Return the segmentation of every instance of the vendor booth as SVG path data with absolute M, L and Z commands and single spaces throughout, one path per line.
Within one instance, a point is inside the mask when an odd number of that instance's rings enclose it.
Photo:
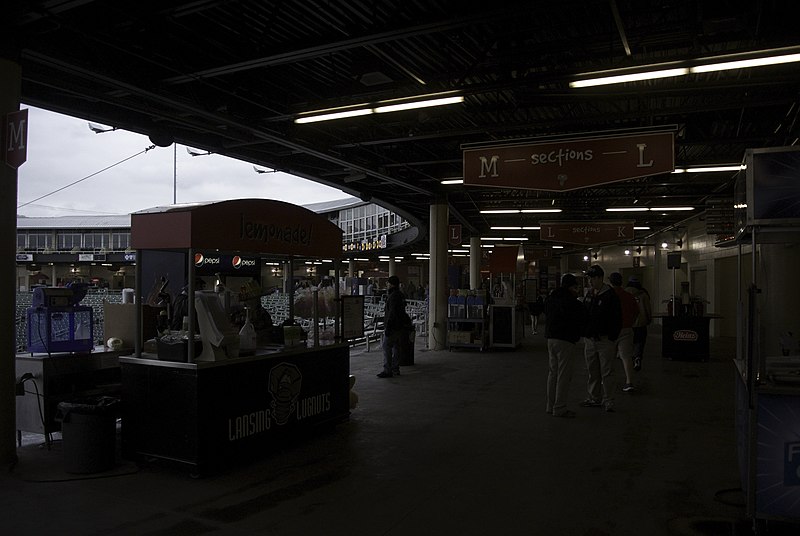
M 290 303 L 289 319 L 282 325 L 257 330 L 252 320 L 261 301 L 257 270 L 242 277 L 264 258 L 290 263 L 298 259 L 340 258 L 342 230 L 325 218 L 304 208 L 278 201 L 249 199 L 206 204 L 163 207 L 131 214 L 131 241 L 137 252 L 137 322 L 139 335 L 133 356 L 120 358 L 124 412 L 122 429 L 123 453 L 127 458 L 152 457 L 181 462 L 200 472 L 246 455 L 265 452 L 278 441 L 322 425 L 341 421 L 349 415 L 349 346 L 337 335 L 335 339 L 321 344 L 318 337 L 310 337 L 294 321 Z M 159 309 L 158 333 L 143 333 L 142 302 Z M 171 306 L 182 293 L 186 301 L 185 316 Z M 236 308 L 247 310 L 242 327 L 233 323 Z M 213 288 L 201 289 L 206 273 L 214 273 Z M 232 286 L 233 277 L 241 278 Z
M 745 158 L 746 171 L 740 171 L 736 187 L 739 226 L 737 240 L 740 267 L 737 353 L 735 361 L 736 425 L 739 465 L 748 516 L 752 518 L 757 532 L 771 520 L 800 523 L 798 504 L 800 493 L 800 347 L 800 317 L 795 313 L 800 294 L 796 281 L 796 267 L 800 261 L 800 158 L 800 147 L 747 150 Z M 745 246 L 751 249 L 751 281 L 744 280 L 742 266 Z

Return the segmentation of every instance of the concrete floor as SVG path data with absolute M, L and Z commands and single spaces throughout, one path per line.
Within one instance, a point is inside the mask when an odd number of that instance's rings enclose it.
M 559 419 L 545 414 L 546 347 L 543 336 L 528 334 L 517 351 L 423 351 L 423 341 L 418 339 L 414 366 L 404 367 L 399 378 L 377 379 L 381 358 L 379 349 L 352 348 L 350 363 L 360 401 L 347 423 L 251 462 L 237 464 L 222 473 L 194 480 L 183 470 L 160 463 L 137 465 L 122 459 L 114 470 L 82 479 L 64 473 L 59 441 L 49 451 L 41 447 L 42 437 L 19 449 L 19 464 L 0 480 L 3 534 L 47 535 L 195 535 L 199 534 L 320 535 L 663 535 L 750 534 L 738 474 L 734 428 L 734 383 L 731 340 L 712 340 L 712 360 L 704 363 L 665 360 L 659 357 L 660 341 L 654 327 L 650 336 L 643 370 L 634 377 L 639 390 L 633 394 L 618 393 L 616 413 L 576 407 L 585 396 L 585 369 L 580 358 L 571 389 L 571 406 L 578 414 L 576 419 Z M 799 527 L 771 524 L 769 534 L 798 534 Z

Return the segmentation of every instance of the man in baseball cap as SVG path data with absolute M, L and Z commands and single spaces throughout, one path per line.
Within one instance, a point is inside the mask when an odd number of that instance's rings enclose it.
M 588 398 L 581 403 L 581 407 L 604 407 L 607 412 L 614 412 L 614 395 L 615 389 L 613 373 L 613 367 L 616 356 L 616 340 L 620 333 L 622 316 L 619 299 L 609 285 L 604 282 L 604 270 L 598 265 L 592 265 L 585 274 L 589 277 L 591 289 L 584 302 L 587 308 L 588 320 L 584 333 L 585 341 L 585 357 L 588 373 Z

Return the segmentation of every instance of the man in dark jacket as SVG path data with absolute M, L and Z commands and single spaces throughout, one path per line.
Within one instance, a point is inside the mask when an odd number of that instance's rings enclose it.
M 383 378 L 389 378 L 400 374 L 399 363 L 400 355 L 408 341 L 409 330 L 412 326 L 411 321 L 405 310 L 406 304 L 405 296 L 399 288 L 399 278 L 391 275 L 388 279 L 388 292 L 384 312 L 384 332 L 382 338 L 382 348 L 384 356 L 383 363 L 383 371 L 376 376 Z
M 544 306 L 547 321 L 545 331 L 549 357 L 549 372 L 547 382 L 547 394 L 546 411 L 556 417 L 574 417 L 575 413 L 567 408 L 567 398 L 572 375 L 576 344 L 584 331 L 587 317 L 587 309 L 578 301 L 579 287 L 577 279 L 571 274 L 565 274 L 561 280 L 561 286 L 548 297 Z
M 611 287 L 604 282 L 604 271 L 599 265 L 592 265 L 586 273 L 590 281 L 591 288 L 585 299 L 588 315 L 588 322 L 584 332 L 585 342 L 585 356 L 588 373 L 588 398 L 581 403 L 581 407 L 604 407 L 607 412 L 614 412 L 614 398 L 615 388 L 613 376 L 613 367 L 616 356 L 616 340 L 620 333 L 622 324 L 622 313 L 619 299 Z

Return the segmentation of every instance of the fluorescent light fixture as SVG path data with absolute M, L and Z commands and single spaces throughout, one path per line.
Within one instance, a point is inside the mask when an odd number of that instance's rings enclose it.
M 563 249 L 564 247 L 565 246 L 558 245 L 554 245 L 553 244 L 552 249 Z
M 511 226 L 494 226 L 490 227 L 490 230 L 522 230 L 522 227 L 516 226 L 517 227 Z
M 453 178 L 449 179 L 444 179 L 439 182 L 443 185 L 463 184 L 464 181 L 463 178 Z
M 685 68 L 676 68 L 674 69 L 669 69 L 653 71 L 596 78 L 570 82 L 570 87 L 577 88 L 621 83 L 671 77 L 680 76 L 688 74 L 689 69 Z
M 650 227 L 648 226 L 634 226 L 633 230 L 650 230 Z
M 562 209 L 523 209 L 519 212 L 524 213 L 558 213 L 562 212 Z
M 490 248 L 495 247 L 495 244 L 481 244 L 481 247 L 484 248 Z
M 570 82 L 569 86 L 573 88 L 579 88 L 646 80 L 695 74 L 734 69 L 741 69 L 789 63 L 800 62 L 800 53 L 765 56 L 757 58 L 710 63 L 683 68 L 673 68 L 663 69 L 659 67 L 665 67 L 669 64 L 652 65 L 653 70 L 634 73 L 598 77 Z M 699 62 L 712 61 L 720 57 L 696 60 Z
M 520 213 L 520 210 L 516 209 L 500 209 L 496 210 L 481 210 L 480 213 L 483 214 L 515 214 Z
M 608 212 L 641 212 L 651 210 L 646 207 L 612 207 L 604 209 Z
M 690 68 L 690 73 L 702 73 L 733 69 L 748 68 L 771 65 L 795 62 L 800 61 L 800 54 L 783 55 L 734 61 L 702 65 Z
M 366 258 L 355 258 L 352 260 L 356 261 L 365 262 L 370 262 L 370 260 Z
M 676 206 L 672 207 L 653 207 L 649 210 L 654 211 L 690 211 L 694 210 L 694 207 L 684 206 Z
M 448 251 L 451 253 L 469 253 L 469 250 L 467 249 L 453 249 Z
M 453 97 L 447 97 L 443 98 L 396 104 L 380 106 L 373 108 L 373 113 L 384 113 L 404 110 L 453 104 L 463 102 L 464 98 L 463 96 L 455 96 Z
M 529 239 L 525 237 L 506 237 L 502 239 L 505 241 L 526 241 Z
M 331 120 L 359 116 L 368 115 L 373 113 L 372 109 L 367 108 L 365 109 L 359 109 L 325 114 L 308 116 L 296 118 L 294 122 L 299 124 Z
M 480 240 L 482 241 L 486 240 L 487 241 L 491 240 L 492 241 L 501 241 L 504 239 L 500 237 L 481 237 Z
M 678 174 L 681 173 L 693 173 L 716 172 L 738 171 L 744 168 L 744 166 L 737 164 L 735 165 L 725 165 L 704 167 L 686 168 L 676 168 L 672 173 Z
M 529 226 L 525 227 L 522 227 L 523 230 L 539 230 L 542 228 L 539 226 Z

